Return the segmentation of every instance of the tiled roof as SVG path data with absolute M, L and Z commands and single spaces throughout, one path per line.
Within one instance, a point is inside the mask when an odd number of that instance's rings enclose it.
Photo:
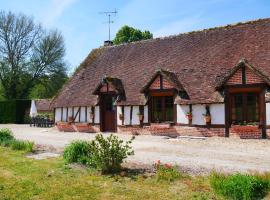
M 188 33 L 163 38 L 159 38 L 126 44 L 108 47 L 103 47 L 99 49 L 93 50 L 81 65 L 79 69 L 53 101 L 52 107 L 94 105 L 97 101 L 97 96 L 93 94 L 94 90 L 105 76 L 109 76 L 117 78 L 122 81 L 126 95 L 126 101 L 121 103 L 137 105 L 145 103 L 145 97 L 140 91 L 151 79 L 158 69 L 162 69 L 174 73 L 190 98 L 189 100 L 183 100 L 179 97 L 177 103 L 204 103 L 221 102 L 224 100 L 216 90 L 219 79 L 223 79 L 239 62 L 243 57 L 247 60 L 249 64 L 255 67 L 270 78 L 270 18 L 253 21 Z
M 50 111 L 49 112 L 53 110 L 50 108 L 50 106 L 51 100 L 49 99 L 37 99 L 39 100 L 35 100 L 36 107 L 38 112 L 46 112 Z

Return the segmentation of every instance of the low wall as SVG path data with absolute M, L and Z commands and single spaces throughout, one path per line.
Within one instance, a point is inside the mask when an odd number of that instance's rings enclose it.
M 145 134 L 169 136 L 203 136 L 207 137 L 216 136 L 224 136 L 225 134 L 225 128 L 210 128 L 198 127 L 180 126 L 162 127 L 158 128 L 158 127 L 153 128 L 150 126 L 138 127 L 140 126 L 134 127 L 136 126 L 118 126 L 118 132 L 122 133 L 135 134 L 140 134 L 144 135 Z

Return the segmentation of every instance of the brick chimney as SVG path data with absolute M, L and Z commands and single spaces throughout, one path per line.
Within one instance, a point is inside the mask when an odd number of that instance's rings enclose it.
M 109 40 L 105 41 L 104 42 L 104 46 L 113 46 L 113 41 Z

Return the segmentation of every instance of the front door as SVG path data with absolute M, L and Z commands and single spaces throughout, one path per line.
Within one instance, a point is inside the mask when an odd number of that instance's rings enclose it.
M 110 95 L 106 94 L 107 95 L 102 95 L 101 100 L 101 115 L 102 113 L 101 120 L 101 131 L 106 132 L 116 132 L 116 113 L 115 109 L 116 109 L 114 105 L 114 99 L 115 101 L 114 95 Z

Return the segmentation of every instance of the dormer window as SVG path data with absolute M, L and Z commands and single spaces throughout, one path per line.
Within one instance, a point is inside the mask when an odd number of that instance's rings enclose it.
M 175 97 L 180 93 L 187 94 L 184 90 L 175 73 L 163 70 L 160 70 L 156 72 L 152 78 L 141 91 L 142 92 L 149 97 L 148 106 L 149 104 L 149 109 L 150 119 L 152 123 L 169 122 L 174 122 L 174 116 L 176 111 L 174 109 L 174 103 Z

